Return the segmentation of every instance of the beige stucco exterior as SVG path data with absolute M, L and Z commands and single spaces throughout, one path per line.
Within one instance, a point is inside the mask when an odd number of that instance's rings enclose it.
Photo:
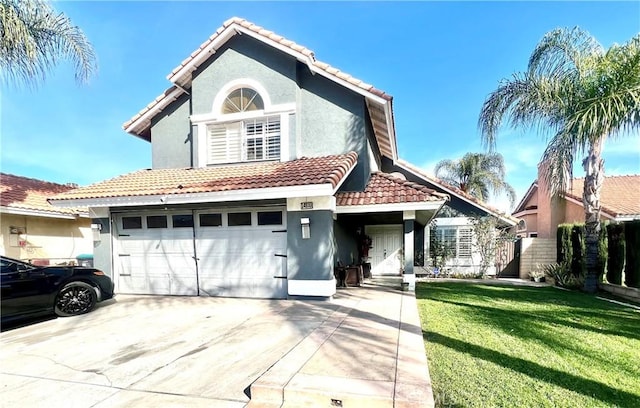
M 0 244 L 0 254 L 17 259 L 28 260 L 49 259 L 51 263 L 63 262 L 75 259 L 79 254 L 93 254 L 93 241 L 90 218 L 81 218 L 69 219 L 0 213 L 0 227 L 1 231 Z

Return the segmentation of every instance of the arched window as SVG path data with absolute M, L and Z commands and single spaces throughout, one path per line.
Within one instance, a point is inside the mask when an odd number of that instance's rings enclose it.
M 260 95 L 254 90 L 250 88 L 239 88 L 227 95 L 222 106 L 222 114 L 227 114 L 251 111 L 264 109 L 264 103 Z

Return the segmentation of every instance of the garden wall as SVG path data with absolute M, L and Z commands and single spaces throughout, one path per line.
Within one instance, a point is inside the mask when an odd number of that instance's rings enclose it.
M 551 264 L 556 262 L 556 239 L 555 238 L 521 238 L 521 244 L 520 267 L 519 275 L 521 279 L 529 279 L 529 272 L 536 268 L 537 265 Z
M 640 302 L 640 290 L 635 288 L 628 287 L 619 285 L 604 283 L 599 283 L 598 286 L 601 289 L 605 291 L 620 297 L 636 302 Z

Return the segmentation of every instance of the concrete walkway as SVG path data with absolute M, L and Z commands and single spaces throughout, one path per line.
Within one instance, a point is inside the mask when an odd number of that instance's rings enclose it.
M 251 385 L 251 400 L 247 407 L 369 407 L 432 407 L 434 403 L 419 317 L 414 292 L 400 292 L 401 278 L 380 278 L 369 281 L 361 287 L 340 289 L 333 300 L 341 307 L 327 320 Z

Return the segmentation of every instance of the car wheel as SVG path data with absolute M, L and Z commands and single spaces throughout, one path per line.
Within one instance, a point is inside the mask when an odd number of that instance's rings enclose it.
M 62 288 L 56 297 L 55 310 L 56 315 L 63 317 L 72 316 L 87 313 L 95 308 L 97 301 L 97 297 L 94 287 L 86 283 L 77 281 L 69 283 Z

